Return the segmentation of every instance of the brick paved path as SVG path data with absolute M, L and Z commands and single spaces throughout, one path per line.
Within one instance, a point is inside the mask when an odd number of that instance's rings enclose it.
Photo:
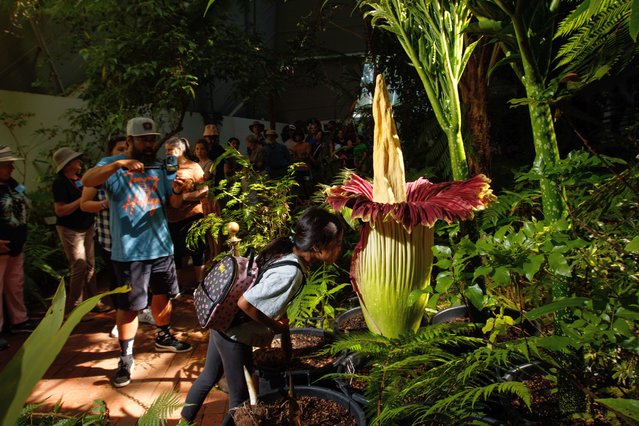
M 190 296 L 183 296 L 174 304 L 173 327 L 179 338 L 187 340 L 195 349 L 187 354 L 159 353 L 154 351 L 155 326 L 141 324 L 136 337 L 135 350 L 136 367 L 129 386 L 118 389 L 111 386 L 110 380 L 117 366 L 119 347 L 117 340 L 108 335 L 114 323 L 115 311 L 104 314 L 88 314 L 91 320 L 80 323 L 73 332 L 62 351 L 28 398 L 30 403 L 46 400 L 43 406 L 51 408 L 60 400 L 64 412 L 88 411 L 96 398 L 105 401 L 108 408 L 112 425 L 121 426 L 134 425 L 145 409 L 163 392 L 174 387 L 180 394 L 183 402 L 191 385 L 203 367 L 209 332 L 203 332 L 197 324 Z M 213 391 L 208 397 L 196 420 L 198 425 L 211 426 L 219 425 L 226 411 L 227 395 L 220 391 Z M 27 334 L 13 335 L 3 335 L 11 345 L 9 349 L 0 352 L 0 369 L 4 367 L 26 338 Z M 175 425 L 179 418 L 179 410 L 170 416 L 169 425 Z

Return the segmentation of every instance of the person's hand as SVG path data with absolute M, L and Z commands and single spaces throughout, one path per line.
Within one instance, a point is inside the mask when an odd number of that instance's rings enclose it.
M 143 163 L 137 160 L 133 159 L 124 159 L 116 161 L 121 168 L 124 168 L 130 171 L 135 172 L 143 173 L 145 169 L 145 167 Z
M 10 250 L 9 245 L 10 241 L 8 240 L 0 240 L 0 254 L 8 253 Z
M 288 318 L 285 316 L 284 317 L 274 321 L 276 325 L 272 327 L 271 327 L 275 333 L 284 333 L 284 332 L 289 330 L 289 322 Z
M 193 180 L 191 179 L 185 179 L 182 187 L 184 191 L 189 192 L 195 190 L 195 185 Z
M 184 189 L 186 181 L 182 178 L 176 176 L 174 180 L 172 182 L 172 187 L 173 193 L 177 195 L 182 193 Z

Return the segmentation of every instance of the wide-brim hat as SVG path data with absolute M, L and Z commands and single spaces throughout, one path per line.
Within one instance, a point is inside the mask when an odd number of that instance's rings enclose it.
M 250 129 L 251 131 L 254 126 L 257 126 L 261 129 L 259 130 L 264 130 L 265 126 L 264 124 L 258 121 L 254 121 L 249 127 L 249 131 Z
M 273 129 L 270 129 L 266 131 L 265 134 L 267 136 L 271 135 L 278 136 L 278 135 L 277 131 Z
M 0 145 L 0 162 L 6 162 L 13 161 L 24 160 L 24 158 L 18 157 L 14 154 L 9 146 L 4 145 Z
M 136 117 L 131 119 L 127 123 L 127 136 L 135 137 L 140 136 L 145 136 L 149 135 L 158 136 L 161 134 L 157 130 L 155 122 L 151 119 L 146 117 Z
M 84 153 L 77 152 L 68 147 L 64 147 L 57 150 L 53 155 L 53 160 L 56 166 L 56 174 L 63 170 L 66 165 L 73 160 L 81 157 Z

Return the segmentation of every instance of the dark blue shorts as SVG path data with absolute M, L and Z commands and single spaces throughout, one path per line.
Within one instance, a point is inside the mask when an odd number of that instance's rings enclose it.
M 147 307 L 149 291 L 154 295 L 166 295 L 170 298 L 176 297 L 179 293 L 175 264 L 173 256 L 168 256 L 150 260 L 126 262 L 113 261 L 113 265 L 119 286 L 126 285 L 131 287 L 131 291 L 127 293 L 119 294 L 114 295 L 115 301 L 115 306 L 117 309 L 138 311 Z

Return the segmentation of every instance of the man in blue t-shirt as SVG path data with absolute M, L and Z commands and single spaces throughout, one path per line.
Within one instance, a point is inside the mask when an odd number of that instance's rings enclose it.
M 133 367 L 133 344 L 138 325 L 138 312 L 147 306 L 149 290 L 152 294 L 151 311 L 159 329 L 155 344 L 157 351 L 184 352 L 191 350 L 191 345 L 178 341 L 170 332 L 171 300 L 179 293 L 173 256 L 173 247 L 163 206 L 168 201 L 172 207 L 179 208 L 182 203 L 183 180 L 167 172 L 155 158 L 155 146 L 158 134 L 154 121 L 144 117 L 136 117 L 127 122 L 127 153 L 101 159 L 96 166 L 85 173 L 83 180 L 84 186 L 93 187 L 101 186 L 106 191 L 109 201 L 110 229 L 112 237 L 112 259 L 119 285 L 129 285 L 132 291 L 115 296 L 116 317 L 121 353 L 117 371 L 113 381 L 114 387 L 122 387 L 130 384 Z

